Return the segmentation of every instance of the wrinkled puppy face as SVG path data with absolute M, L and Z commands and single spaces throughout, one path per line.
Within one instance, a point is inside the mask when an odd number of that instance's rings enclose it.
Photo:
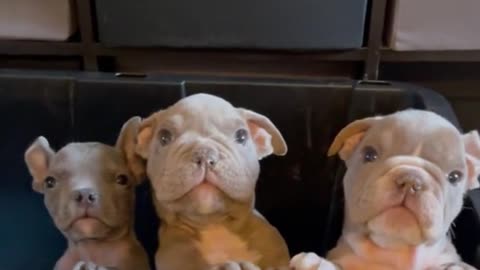
M 259 164 L 258 160 L 272 153 L 282 155 L 286 153 L 286 146 L 279 132 L 267 118 L 247 110 L 234 108 L 231 104 L 217 97 L 204 94 L 198 94 L 183 99 L 169 108 L 152 115 L 142 123 L 137 139 L 137 152 L 147 160 L 147 173 L 154 187 L 156 200 L 163 206 L 174 207 L 173 211 L 194 215 L 212 214 L 228 210 L 228 201 L 244 202 L 252 202 L 256 182 L 259 172 Z
M 465 137 L 460 134 L 457 129 L 446 120 L 431 112 L 412 110 L 408 110 L 383 117 L 368 118 L 354 122 L 340 132 L 330 150 L 330 155 L 339 151 L 341 158 L 345 160 L 348 169 L 344 178 L 344 185 L 347 218 L 350 224 L 364 226 L 374 240 L 381 245 L 386 245 L 402 243 L 414 245 L 435 240 L 446 234 L 452 222 L 461 210 L 464 194 L 468 189 L 478 185 L 476 173 L 468 157 L 465 146 Z M 478 146 L 478 136 L 476 132 L 467 136 L 476 136 L 475 140 Z
M 130 226 L 133 213 L 135 179 L 128 169 L 124 155 L 120 149 L 97 143 L 70 143 L 55 153 L 49 146 L 48 142 L 45 138 L 41 137 L 26 151 L 25 158 L 30 171 L 34 178 L 33 185 L 34 189 L 44 194 L 44 202 L 56 226 L 73 242 L 89 239 L 96 239 L 101 240 L 122 232 Z

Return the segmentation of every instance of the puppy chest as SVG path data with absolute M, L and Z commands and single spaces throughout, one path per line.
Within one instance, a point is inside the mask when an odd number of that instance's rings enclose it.
M 258 262 L 261 258 L 261 254 L 250 247 L 248 242 L 239 235 L 222 226 L 211 226 L 199 232 L 199 237 L 195 244 L 202 257 L 208 264 L 213 265 L 223 263 L 227 261 L 243 261 Z

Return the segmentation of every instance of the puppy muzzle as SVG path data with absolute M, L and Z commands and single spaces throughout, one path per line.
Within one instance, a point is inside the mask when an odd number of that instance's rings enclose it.
M 395 178 L 395 182 L 400 191 L 411 194 L 411 195 L 418 194 L 426 189 L 426 177 L 425 173 L 422 173 L 422 169 L 420 169 L 408 166 L 403 166 L 403 168 L 399 168 L 398 174 Z

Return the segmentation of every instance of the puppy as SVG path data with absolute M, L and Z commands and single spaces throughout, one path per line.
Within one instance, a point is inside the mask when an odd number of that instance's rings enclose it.
M 328 155 L 339 154 L 340 158 L 346 162 L 347 170 L 344 179 L 345 207 L 343 232 L 337 246 L 327 254 L 328 262 L 312 253 L 302 253 L 291 259 L 291 266 L 297 270 L 329 269 L 358 270 L 362 269 L 377 270 L 397 269 L 406 270 L 475 269 L 462 262 L 448 236 L 449 227 L 462 208 L 464 194 L 470 189 L 478 187 L 480 148 L 480 139 L 476 131 L 463 135 L 447 120 L 431 112 L 415 110 L 407 110 L 386 116 L 368 118 L 352 122 L 338 134 L 330 148 Z
M 100 266 L 99 269 L 138 270 L 149 270 L 147 255 L 137 240 L 133 230 L 135 187 L 142 179 L 141 175 L 134 175 L 128 166 L 127 160 L 133 153 L 127 153 L 125 149 L 131 149 L 141 118 L 133 118 L 125 124 L 117 141 L 116 148 L 98 143 L 70 143 L 57 152 L 51 149 L 47 140 L 43 137 L 39 137 L 27 150 L 25 154 L 25 160 L 33 180 L 33 189 L 44 194 L 44 202 L 56 226 L 68 240 L 68 247 L 66 251 L 56 264 L 55 270 L 90 269 L 95 269 L 92 264 Z
M 245 109 L 235 108 L 228 102 L 220 98 L 205 94 L 196 94 L 183 99 L 165 110 L 157 112 L 142 121 L 137 138 L 136 153 L 146 161 L 146 172 L 154 190 L 154 202 L 162 224 L 159 230 L 159 248 L 155 257 L 157 269 L 168 270 L 202 270 L 214 268 L 223 269 L 254 269 L 271 267 L 288 266 L 289 256 L 287 247 L 279 232 L 264 219 L 254 208 L 255 188 L 260 169 L 259 160 L 271 154 L 286 155 L 287 147 L 281 134 L 267 117 Z

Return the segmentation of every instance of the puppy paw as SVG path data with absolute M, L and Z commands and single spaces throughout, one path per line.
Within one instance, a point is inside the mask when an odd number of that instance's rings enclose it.
M 320 257 L 314 253 L 308 252 L 310 253 L 302 253 L 298 254 L 291 259 L 290 262 L 290 268 L 296 270 L 336 270 L 336 268 L 334 264 L 327 260 Z
M 261 270 L 259 267 L 249 262 L 228 262 L 211 268 L 211 270 Z
M 475 270 L 477 269 L 465 263 L 461 262 L 453 262 L 455 263 L 450 263 L 442 265 L 441 265 L 440 269 L 443 270 Z
M 94 264 L 82 261 L 76 263 L 73 268 L 72 270 L 94 270 L 95 265 Z
M 114 268 L 110 268 L 99 266 L 93 263 L 81 261 L 76 264 L 75 265 L 72 270 L 117 270 Z

